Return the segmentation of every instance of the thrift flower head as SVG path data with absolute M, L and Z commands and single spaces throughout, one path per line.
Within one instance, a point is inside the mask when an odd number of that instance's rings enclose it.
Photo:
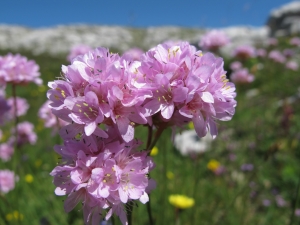
M 290 61 L 286 63 L 286 68 L 296 71 L 299 69 L 299 66 L 297 62 L 295 61 Z
M 274 61 L 274 62 L 283 63 L 287 60 L 286 59 L 285 57 L 280 51 L 276 50 L 272 50 L 271 53 L 270 51 L 268 57 Z
M 30 82 L 33 82 L 39 85 L 42 84 L 42 80 L 40 79 L 39 66 L 33 60 L 29 60 L 25 57 L 18 54 L 14 55 L 10 53 L 5 56 L 1 57 L 0 58 L 0 83 L 26 84 Z
M 296 46 L 300 46 L 300 38 L 298 37 L 294 37 L 290 39 L 290 44 Z
M 247 69 L 243 68 L 245 69 L 240 69 L 235 71 L 231 74 L 230 79 L 235 83 L 249 83 L 253 82 L 255 78 L 254 75 L 250 74 Z
M 4 161 L 9 161 L 11 158 L 14 152 L 14 149 L 12 145 L 8 143 L 4 143 L 0 144 L 0 158 Z
M 229 37 L 222 31 L 220 30 L 212 30 L 208 32 L 201 38 L 201 40 L 198 45 L 205 50 L 213 50 L 211 51 L 217 50 L 221 47 L 222 47 L 228 44 L 230 41 Z
M 18 145 L 21 145 L 29 143 L 33 145 L 34 144 L 35 144 L 37 140 L 37 136 L 35 132 L 34 131 L 34 125 L 27 121 L 24 122 L 20 123 L 17 126 L 17 141 Z
M 9 192 L 9 191 L 13 190 L 15 186 L 15 182 L 17 179 L 13 171 L 7 170 L 0 170 L 0 192 L 4 193 L 4 194 Z
M 230 69 L 234 71 L 235 71 L 242 68 L 242 63 L 238 61 L 235 61 L 230 64 Z
M 169 203 L 177 208 L 182 209 L 184 209 L 189 208 L 194 206 L 195 202 L 193 198 L 190 198 L 184 195 L 170 195 L 169 198 Z
M 242 60 L 245 60 L 252 57 L 255 57 L 255 48 L 251 46 L 247 45 L 242 45 L 244 46 L 239 46 L 235 49 L 233 53 L 233 57 L 235 57 Z
M 12 120 L 14 118 L 15 112 L 16 111 L 17 116 L 21 116 L 26 114 L 28 109 L 29 109 L 29 105 L 26 99 L 18 97 L 16 97 L 16 110 L 15 107 L 14 102 L 14 98 L 12 97 L 7 100 L 9 107 L 10 105 L 10 110 L 6 115 L 7 119 Z

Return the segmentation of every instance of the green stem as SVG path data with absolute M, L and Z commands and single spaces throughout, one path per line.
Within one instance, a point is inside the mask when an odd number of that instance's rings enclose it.
M 128 225 L 132 225 L 132 216 L 133 206 L 133 202 L 131 201 L 129 202 L 127 202 L 126 205 L 127 217 Z

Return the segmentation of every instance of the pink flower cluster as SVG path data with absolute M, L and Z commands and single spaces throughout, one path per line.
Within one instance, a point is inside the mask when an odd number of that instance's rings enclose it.
M 0 84 L 5 85 L 6 83 L 21 84 L 26 84 L 30 82 L 33 82 L 39 85 L 42 84 L 42 80 L 39 78 L 40 74 L 39 71 L 39 67 L 33 60 L 29 60 L 25 57 L 18 54 L 14 55 L 9 53 L 5 56 L 0 56 Z
M 135 141 L 128 143 L 108 138 L 104 140 L 92 134 L 90 138 L 83 138 L 79 140 L 66 140 L 64 145 L 55 147 L 56 152 L 62 155 L 63 164 L 55 168 L 51 173 L 54 178 L 54 183 L 57 187 L 55 191 L 56 195 L 68 195 L 64 205 L 65 211 L 69 212 L 80 202 L 83 206 L 83 211 L 86 224 L 93 220 L 98 225 L 104 209 L 110 209 L 105 217 L 107 221 L 113 213 L 117 214 L 120 218 L 123 224 L 126 224 L 126 214 L 124 210 L 124 204 L 132 200 L 140 200 L 143 204 L 149 200 L 148 193 L 155 185 L 154 181 L 148 179 L 147 175 L 154 166 L 152 160 L 147 155 L 146 151 L 142 152 L 134 151 L 139 144 Z M 107 132 L 115 133 L 113 129 Z
M 7 170 L 0 170 L 0 193 L 7 193 L 13 189 L 14 189 L 15 185 L 15 181 L 19 180 L 18 179 L 18 177 L 16 177 L 13 171 Z
M 198 44 L 199 46 L 205 50 L 212 50 L 210 51 L 218 50 L 219 48 L 224 46 L 230 43 L 230 39 L 228 37 L 223 31 L 219 30 L 212 30 L 208 32 L 203 36 Z
M 235 71 L 231 74 L 230 79 L 235 83 L 249 83 L 253 82 L 255 78 L 254 75 L 250 74 L 248 70 L 249 69 L 243 68 L 241 69 L 239 69 Z
M 233 57 L 235 57 L 241 60 L 245 60 L 249 58 L 255 57 L 256 55 L 255 48 L 249 45 L 241 45 L 243 46 L 238 46 L 233 52 Z
M 70 211 L 76 204 L 78 200 L 83 202 L 86 221 L 98 221 L 99 212 L 105 209 L 109 209 L 106 219 L 113 213 L 117 214 L 125 225 L 126 221 L 123 205 L 129 201 L 137 199 L 144 203 L 148 200 L 148 192 L 151 188 L 153 182 L 146 177 L 147 173 L 153 168 L 153 163 L 147 155 L 148 151 L 138 153 L 134 151 L 136 144 L 134 138 L 135 126 L 142 125 L 159 128 L 184 126 L 187 122 L 193 121 L 195 129 L 199 137 L 204 137 L 208 131 L 213 137 L 217 137 L 217 128 L 215 120 L 227 121 L 231 119 L 235 111 L 236 103 L 235 99 L 236 94 L 234 84 L 229 82 L 224 71 L 222 58 L 217 58 L 211 53 L 204 54 L 186 42 L 180 42 L 176 44 L 167 43 L 156 46 L 143 54 L 140 61 L 131 61 L 128 57 L 110 53 L 108 49 L 98 48 L 84 55 L 76 57 L 69 66 L 62 66 L 63 79 L 49 82 L 50 89 L 47 94 L 53 114 L 70 123 L 61 129 L 60 134 L 65 141 L 65 146 L 56 147 L 56 151 L 63 156 L 63 165 L 55 168 L 51 174 L 54 178 L 57 194 L 69 194 L 65 204 L 66 211 Z

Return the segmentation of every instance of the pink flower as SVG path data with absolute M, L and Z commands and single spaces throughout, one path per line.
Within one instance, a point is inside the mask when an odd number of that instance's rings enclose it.
M 16 112 L 18 117 L 26 114 L 29 107 L 29 105 L 26 99 L 18 97 L 16 97 L 16 107 L 17 105 Z M 10 110 L 6 115 L 8 120 L 12 120 L 14 118 L 15 112 L 14 98 L 12 97 L 7 100 L 9 107 L 10 105 Z
M 28 143 L 32 144 L 32 145 L 36 143 L 37 137 L 36 133 L 34 131 L 34 126 L 30 122 L 24 121 L 26 122 L 19 123 L 17 126 L 17 144 L 20 145 L 26 144 Z M 11 141 L 13 141 L 14 137 L 13 138 L 12 136 Z M 13 131 L 14 133 L 14 128 Z
M 271 46 L 276 46 L 278 44 L 278 40 L 275 38 L 269 38 L 267 42 L 268 45 Z
M 266 56 L 267 55 L 267 51 L 265 49 L 259 48 L 261 49 L 256 49 L 256 54 L 258 57 L 262 57 L 262 58 Z
M 80 55 L 82 55 L 87 53 L 93 49 L 90 46 L 82 44 L 74 46 L 73 46 L 70 51 L 68 57 L 67 55 L 67 60 L 70 62 L 72 62 L 73 59 Z
M 254 81 L 254 79 L 255 79 L 253 75 L 249 73 L 248 69 L 247 69 L 243 68 L 245 69 L 240 69 L 235 71 L 231 74 L 230 79 L 235 83 L 250 83 Z
M 13 171 L 7 170 L 0 170 L 0 192 L 4 193 L 4 194 L 9 192 L 10 191 L 14 189 L 15 185 L 15 181 L 19 180 L 18 179 L 15 175 Z
M 296 71 L 298 70 L 299 66 L 297 62 L 295 61 L 290 61 L 286 63 L 286 68 Z
M 50 128 L 54 128 L 54 130 L 56 130 L 61 127 L 67 125 L 68 123 L 63 120 L 60 119 L 55 116 L 52 112 L 50 107 L 49 106 L 51 102 L 52 101 L 47 100 L 40 108 L 38 112 L 38 116 L 43 120 L 44 124 L 45 127 Z
M 5 160 L 5 162 L 10 160 L 12 155 L 14 151 L 14 149 L 12 145 L 7 143 L 4 143 L 0 144 L 0 157 L 4 162 Z
M 294 56 L 295 54 L 294 50 L 292 49 L 284 49 L 283 51 L 283 55 L 288 58 L 290 58 Z
M 300 38 L 298 37 L 292 37 L 294 38 L 290 39 L 290 44 L 296 46 L 300 46 Z
M 7 101 L 4 97 L 0 96 L 0 125 L 4 123 L 6 120 L 6 118 L 5 118 L 11 107 L 10 106 Z
M 235 49 L 233 53 L 233 57 L 235 57 L 242 60 L 245 60 L 252 57 L 255 57 L 255 48 L 251 46 L 247 45 L 242 45 L 244 46 L 239 46 Z
M 234 71 L 235 71 L 242 68 L 242 63 L 238 61 L 235 61 L 230 64 L 230 69 Z
M 212 30 L 208 32 L 201 38 L 201 40 L 198 44 L 200 47 L 206 50 L 213 50 L 211 51 L 217 50 L 221 47 L 222 47 L 228 44 L 230 41 L 228 37 L 223 31 L 219 30 Z
M 99 215 L 102 209 L 110 208 L 111 210 L 107 217 L 110 217 L 113 212 L 121 217 L 121 221 L 125 224 L 123 216 L 124 204 L 132 200 L 140 200 L 143 204 L 149 200 L 147 192 L 152 183 L 146 175 L 152 170 L 154 166 L 151 158 L 147 156 L 147 152 L 140 153 L 133 150 L 136 146 L 135 142 L 128 143 L 112 142 L 102 142 L 103 145 L 100 150 L 90 148 L 93 146 L 99 146 L 81 140 L 76 150 L 76 146 L 75 141 L 73 147 L 69 148 L 66 145 L 61 147 L 64 153 L 63 158 L 66 163 L 56 167 L 51 173 L 54 178 L 54 183 L 57 187 L 55 191 L 56 195 L 68 195 L 65 204 L 65 209 L 68 213 L 81 201 L 88 210 L 84 212 L 87 223 L 95 212 Z M 117 203 L 120 208 L 116 208 Z M 99 142 L 95 138 L 94 141 Z M 97 220 L 101 220 L 100 216 Z
M 1 57 L 0 58 L 0 83 L 26 84 L 30 82 L 33 82 L 39 85 L 42 84 L 42 80 L 40 79 L 39 66 L 33 60 L 29 60 L 25 57 L 18 54 L 14 55 L 10 53 L 8 55 Z
M 268 57 L 274 61 L 274 62 L 283 63 L 287 60 L 286 59 L 285 57 L 280 51 L 276 50 L 272 50 L 271 53 L 270 51 Z

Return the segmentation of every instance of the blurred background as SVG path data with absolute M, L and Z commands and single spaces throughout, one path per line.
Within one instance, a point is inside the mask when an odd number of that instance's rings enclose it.
M 59 197 L 54 194 L 55 187 L 49 174 L 59 161 L 60 157 L 52 148 L 63 143 L 57 131 L 61 125 L 47 109 L 41 109 L 47 98 L 48 83 L 59 78 L 62 65 L 69 65 L 74 57 L 100 46 L 120 55 L 127 54 L 136 60 L 149 49 L 161 43 L 187 41 L 199 50 L 212 52 L 217 57 L 223 57 L 227 78 L 236 85 L 237 99 L 236 112 L 231 121 L 218 123 L 219 136 L 214 140 L 209 137 L 198 139 L 191 124 L 177 134 L 173 143 L 171 139 L 171 130 L 166 130 L 151 153 L 156 165 L 151 177 L 157 181 L 157 187 L 151 194 L 151 205 L 156 224 L 197 225 L 221 225 L 259 224 L 286 225 L 300 224 L 300 202 L 299 198 L 300 174 L 300 131 L 300 84 L 300 1 L 270 0 L 224 0 L 198 1 L 194 0 L 180 1 L 105 1 L 12 0 L 1 2 L 0 23 L 0 57 L 20 54 L 38 65 L 42 84 L 18 85 L 15 90 L 11 85 L 0 82 L 0 96 L 8 101 L 10 112 L 0 107 L 0 224 L 52 225 L 57 224 L 84 225 L 81 205 L 69 213 L 65 213 L 63 207 L 65 197 Z M 18 115 L 18 123 L 29 121 L 33 126 L 24 131 L 24 136 L 30 136 L 26 142 L 18 146 L 11 145 L 11 134 L 17 120 L 12 116 L 16 111 Z M 149 224 L 145 205 L 138 203 L 133 207 L 133 224 Z M 9 180 L 1 173 L 4 169 L 15 172 L 9 189 L 3 189 Z M 15 92 L 22 99 L 15 110 L 11 99 Z M 147 132 L 141 127 L 136 137 L 146 141 Z M 170 200 L 173 195 L 182 195 L 180 200 Z M 113 224 L 121 224 L 116 217 Z M 50 119 L 55 121 L 50 126 Z

